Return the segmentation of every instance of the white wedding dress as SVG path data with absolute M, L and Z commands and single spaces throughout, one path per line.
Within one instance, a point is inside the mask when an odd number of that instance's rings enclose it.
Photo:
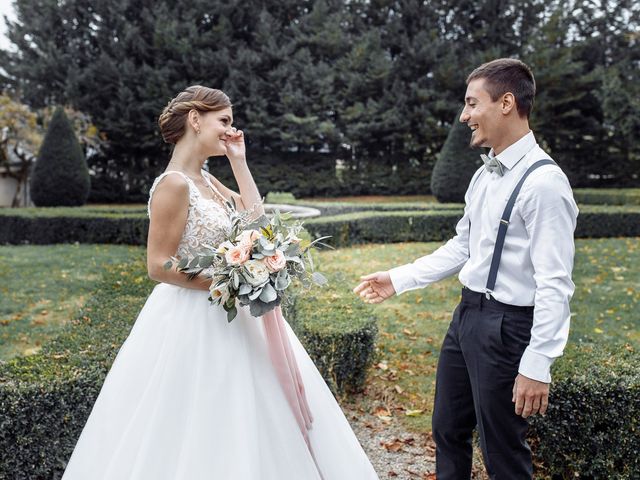
M 209 305 L 207 292 L 161 283 L 151 293 L 113 363 L 63 475 L 63 480 L 369 480 L 378 478 L 336 401 L 300 342 L 287 324 L 286 329 L 300 371 L 313 421 L 308 437 L 313 455 L 292 412 L 269 357 L 262 320 L 250 316 L 247 308 L 240 308 L 237 316 L 230 324 L 222 307 Z M 190 192 L 188 219 L 177 253 L 180 257 L 202 244 L 219 244 L 230 227 L 228 213 L 218 202 L 204 197 L 192 181 L 185 176 Z M 155 188 L 165 174 L 156 179 L 150 193 L 149 205 Z

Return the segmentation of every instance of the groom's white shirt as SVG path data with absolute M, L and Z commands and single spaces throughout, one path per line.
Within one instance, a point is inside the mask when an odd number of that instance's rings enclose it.
M 520 191 L 511 216 L 495 287 L 492 296 L 498 301 L 513 305 L 534 306 L 534 316 L 530 343 L 523 354 L 518 372 L 529 378 L 547 383 L 551 382 L 550 368 L 555 358 L 561 356 L 568 337 L 570 318 L 569 303 L 575 288 L 571 278 L 574 254 L 573 236 L 578 210 L 566 175 L 555 165 L 544 165 L 531 173 Z M 390 270 L 391 280 L 396 293 L 423 287 L 458 272 L 461 283 L 470 289 L 481 293 L 485 290 L 500 219 L 511 192 L 528 167 L 539 160 L 551 158 L 538 145 L 531 131 L 496 157 L 506 167 L 503 176 L 485 171 L 484 165 L 474 175 L 466 192 L 464 214 L 456 226 L 456 236 L 434 252 L 411 263 Z M 495 156 L 492 149 L 488 156 Z

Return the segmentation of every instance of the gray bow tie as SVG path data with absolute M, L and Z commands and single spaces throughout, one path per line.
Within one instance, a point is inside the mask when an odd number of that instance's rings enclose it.
M 481 154 L 480 156 L 484 163 L 486 170 L 490 173 L 495 172 L 499 174 L 497 175 L 503 176 L 504 172 L 503 170 L 503 166 L 500 162 L 496 157 L 491 157 L 491 158 L 484 154 Z

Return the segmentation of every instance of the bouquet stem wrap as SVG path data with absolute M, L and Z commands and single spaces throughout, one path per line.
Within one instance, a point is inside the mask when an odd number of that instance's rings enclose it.
M 308 432 L 311 428 L 313 420 L 307 400 L 301 375 L 288 336 L 285 323 L 280 306 L 262 315 L 269 353 L 278 378 L 290 406 L 307 444 L 311 448 L 308 436 Z

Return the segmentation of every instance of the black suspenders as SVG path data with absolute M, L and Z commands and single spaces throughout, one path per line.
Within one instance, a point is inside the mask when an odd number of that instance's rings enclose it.
M 511 214 L 517 197 L 526 179 L 533 171 L 542 166 L 556 163 L 549 159 L 544 159 L 538 161 L 531 165 L 523 175 L 514 189 L 508 201 L 501 218 L 496 240 L 487 282 L 485 290 L 488 299 L 492 293 L 495 286 L 500 261 Z

